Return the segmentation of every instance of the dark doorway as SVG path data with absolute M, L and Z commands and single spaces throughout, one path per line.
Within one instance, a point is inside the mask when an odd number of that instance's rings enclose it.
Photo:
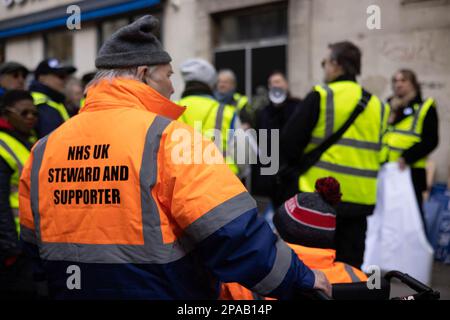
M 215 65 L 218 71 L 222 69 L 230 69 L 236 74 L 237 86 L 237 91 L 243 93 L 246 91 L 245 84 L 245 50 L 241 50 L 227 51 L 220 52 L 216 52 L 215 57 Z
M 236 75 L 238 92 L 245 94 L 251 100 L 258 86 L 266 86 L 268 75 L 276 69 L 286 73 L 288 34 L 288 1 L 281 1 L 276 3 L 240 10 L 224 12 L 213 15 L 213 42 L 215 46 L 214 62 L 217 69 L 232 69 Z
M 281 46 L 265 47 L 258 48 L 252 49 L 252 96 L 256 91 L 257 86 L 267 86 L 267 81 L 268 77 L 272 72 L 276 70 L 281 72 L 286 73 L 286 46 L 282 45 Z
M 246 94 L 250 99 L 255 94 L 256 90 L 259 86 L 267 87 L 267 81 L 269 74 L 276 70 L 286 73 L 286 65 L 287 61 L 286 54 L 286 44 L 281 45 L 257 46 L 253 47 L 249 45 L 242 49 L 216 51 L 215 56 L 215 65 L 217 70 L 226 69 L 232 69 L 236 75 L 237 83 L 237 91 Z

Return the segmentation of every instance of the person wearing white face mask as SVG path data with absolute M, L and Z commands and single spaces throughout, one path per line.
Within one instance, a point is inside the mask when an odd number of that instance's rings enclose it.
M 289 86 L 287 80 L 285 76 L 282 72 L 276 71 L 271 74 L 268 80 L 269 93 L 269 99 L 274 106 L 278 107 L 282 107 L 284 103 L 288 97 L 289 93 Z
M 269 104 L 256 113 L 256 130 L 263 129 L 269 130 L 268 135 L 267 150 L 271 150 L 271 144 L 276 142 L 271 140 L 270 130 L 279 130 L 281 131 L 291 116 L 299 106 L 301 102 L 300 99 L 291 96 L 289 90 L 289 85 L 285 74 L 280 71 L 273 71 L 268 78 L 268 92 Z M 257 163 L 252 170 L 252 191 L 255 195 L 269 197 L 276 206 L 282 204 L 278 199 L 275 177 L 260 174 L 263 164 Z M 284 164 L 280 161 L 280 167 Z

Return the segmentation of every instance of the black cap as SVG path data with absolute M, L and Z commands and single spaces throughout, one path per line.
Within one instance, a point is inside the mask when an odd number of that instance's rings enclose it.
M 60 64 L 60 61 L 54 58 L 50 58 L 40 62 L 38 66 L 34 72 L 36 80 L 40 75 L 48 74 L 63 75 L 69 75 L 73 73 L 78 69 L 73 66 Z
M 29 70 L 23 65 L 19 63 L 15 62 L 6 62 L 2 64 L 0 64 L 0 75 L 14 73 L 18 71 L 24 72 L 23 73 L 25 77 L 29 72 Z

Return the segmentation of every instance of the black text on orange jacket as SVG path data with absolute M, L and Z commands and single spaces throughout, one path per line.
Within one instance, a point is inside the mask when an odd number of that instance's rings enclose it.
M 22 174 L 19 193 L 20 205 L 21 237 L 29 251 L 39 256 L 47 276 L 51 295 L 58 298 L 215 299 L 219 293 L 219 281 L 241 283 L 258 293 L 278 297 L 288 297 L 300 287 L 312 287 L 315 277 L 286 244 L 274 235 L 267 224 L 257 214 L 254 201 L 220 157 L 219 163 L 178 161 L 179 153 L 217 150 L 211 141 L 203 138 L 191 128 L 175 120 L 184 110 L 141 82 L 128 79 L 116 79 L 111 82 L 104 80 L 88 90 L 86 105 L 78 114 L 36 144 Z M 193 140 L 180 149 L 180 137 L 187 134 Z

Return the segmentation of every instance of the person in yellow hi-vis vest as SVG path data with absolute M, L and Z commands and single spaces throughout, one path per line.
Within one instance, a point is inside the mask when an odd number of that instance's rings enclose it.
M 237 81 L 235 73 L 230 69 L 221 69 L 218 73 L 216 88 L 214 95 L 216 99 L 220 102 L 234 106 L 237 110 L 240 119 L 244 128 L 246 129 L 254 126 L 254 111 L 249 103 L 247 96 L 243 95 L 236 91 L 237 87 Z
M 64 94 L 65 86 L 68 80 L 69 75 L 73 74 L 77 69 L 72 66 L 64 66 L 55 58 L 43 60 L 38 66 L 34 72 L 35 79 L 30 86 L 30 90 L 34 100 L 34 104 L 38 107 L 39 115 L 39 120 L 36 129 L 39 138 L 46 136 L 63 123 L 69 119 L 69 114 L 64 104 L 66 99 Z
M 229 166 L 233 172 L 237 175 L 244 171 L 234 160 L 234 141 L 230 130 L 241 128 L 240 121 L 235 107 L 220 102 L 215 99 L 212 92 L 217 80 L 217 74 L 215 69 L 210 63 L 205 60 L 196 58 L 185 61 L 180 67 L 181 74 L 185 83 L 185 87 L 181 99 L 177 102 L 179 105 L 187 107 L 179 120 L 197 129 L 204 135 L 213 140 L 226 159 Z M 214 135 L 213 129 L 220 133 L 220 137 Z
M 407 69 L 403 69 L 396 72 L 392 78 L 392 87 L 394 95 L 388 99 L 389 104 L 392 110 L 389 122 L 388 130 L 384 137 L 384 149 L 386 161 L 391 162 L 398 162 L 401 169 L 405 168 L 407 165 L 411 167 L 411 176 L 420 210 L 423 218 L 423 212 L 422 205 L 423 199 L 422 193 L 427 189 L 426 174 L 425 170 L 427 157 L 437 146 L 439 138 L 438 118 L 435 100 L 430 97 L 423 100 L 420 85 L 414 72 Z
M 30 155 L 30 150 L 34 141 L 30 141 L 33 128 L 36 124 L 38 111 L 33 104 L 33 100 L 29 92 L 21 90 L 10 90 L 3 95 L 0 102 L 0 275 L 0 301 L 3 297 L 11 298 L 18 294 L 24 297 L 28 293 L 32 294 L 33 288 L 33 283 L 31 279 L 31 268 L 29 259 L 23 256 L 19 240 L 19 198 L 18 193 L 19 179 L 23 168 Z
M 345 124 L 350 124 L 339 139 L 321 153 L 319 160 L 313 159 L 313 165 L 297 176 L 297 192 L 313 192 L 316 179 L 328 176 L 336 178 L 340 182 L 343 198 L 337 209 L 336 244 L 336 260 L 359 268 L 363 260 L 367 224 L 366 217 L 372 214 L 376 200 L 377 176 L 381 161 L 382 134 L 386 129 L 389 112 L 388 107 L 381 102 L 379 98 L 366 92 L 356 81 L 356 76 L 360 74 L 361 66 L 361 51 L 353 44 L 346 41 L 329 45 L 329 51 L 322 63 L 325 84 L 315 86 L 302 103 L 300 107 L 285 127 L 281 140 L 281 150 L 290 167 L 310 163 L 308 155 L 328 141 Z M 348 121 L 357 109 L 362 110 L 351 123 Z

